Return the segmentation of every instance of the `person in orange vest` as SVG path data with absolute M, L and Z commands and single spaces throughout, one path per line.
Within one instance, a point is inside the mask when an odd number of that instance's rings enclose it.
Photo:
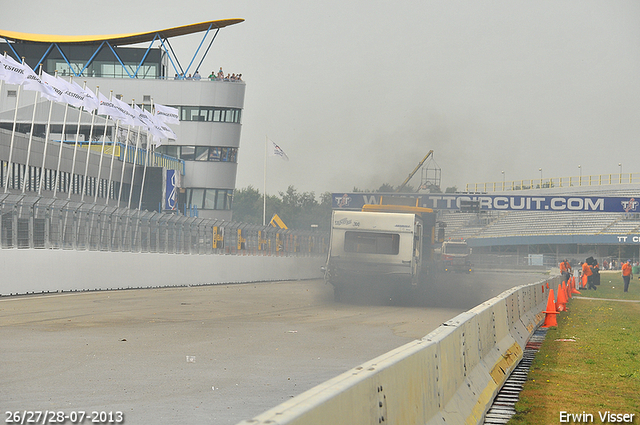
M 563 267 L 561 267 L 561 273 L 563 268 L 564 268 L 563 278 L 568 282 L 570 277 L 571 277 L 572 269 L 570 264 L 568 260 L 566 259 L 564 259 L 563 263 Z
M 586 262 L 585 261 L 582 265 L 582 281 L 583 287 L 586 287 L 586 289 L 591 289 L 591 285 L 595 289 L 597 288 L 591 284 L 591 280 L 592 281 L 591 277 L 593 273 L 588 263 Z
M 564 260 L 560 262 L 559 265 L 560 272 L 564 281 L 567 281 L 568 279 L 567 275 L 568 273 L 566 266 L 566 260 Z
M 628 260 L 627 262 L 622 265 L 622 275 L 624 283 L 624 292 L 628 292 L 628 288 L 629 286 L 630 280 L 632 277 L 632 270 L 631 263 L 630 265 L 631 260 Z

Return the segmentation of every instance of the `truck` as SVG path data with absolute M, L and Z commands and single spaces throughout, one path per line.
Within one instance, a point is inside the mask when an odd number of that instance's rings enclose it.
M 334 210 L 332 215 L 329 251 L 326 264 L 323 268 L 326 281 L 333 285 L 336 300 L 340 301 L 348 292 L 373 291 L 390 298 L 403 292 L 415 290 L 423 286 L 433 258 L 432 250 L 435 221 L 435 214 L 432 209 L 403 205 L 385 205 L 381 199 L 381 205 L 364 205 L 361 211 Z
M 440 251 L 440 257 L 441 269 L 446 272 L 460 272 L 471 273 L 472 269 L 472 266 L 470 258 L 471 252 L 471 248 L 469 248 L 467 243 L 464 239 L 454 240 L 449 239 L 443 242 Z

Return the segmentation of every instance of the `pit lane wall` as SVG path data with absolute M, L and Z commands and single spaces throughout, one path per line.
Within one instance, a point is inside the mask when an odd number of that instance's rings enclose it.
M 63 291 L 79 291 L 217 284 L 321 278 L 320 266 L 325 262 L 325 257 L 225 255 L 193 255 L 175 254 L 53 250 L 25 249 L 5 249 L 0 251 L 0 268 L 2 275 L 0 282 L 0 296 Z
M 558 285 L 560 277 L 554 277 L 544 281 L 513 288 L 465 313 L 460 314 L 421 339 L 402 346 L 325 382 L 250 420 L 243 421 L 238 425 L 294 424 L 314 425 L 326 424 L 343 425 L 372 424 L 480 424 L 499 389 L 522 358 L 525 346 L 530 336 L 543 319 L 547 298 L 546 281 L 552 289 Z

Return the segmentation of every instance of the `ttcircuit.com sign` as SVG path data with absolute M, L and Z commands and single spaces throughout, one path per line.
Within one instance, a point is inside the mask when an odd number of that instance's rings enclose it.
M 516 196 L 494 195 L 464 195 L 442 194 L 414 195 L 368 193 L 332 193 L 333 209 L 361 209 L 364 204 L 380 204 L 380 198 L 397 197 L 408 199 L 418 199 L 417 206 L 438 210 L 447 209 L 461 209 L 461 205 L 469 201 L 476 201 L 480 210 L 489 211 L 493 210 L 504 211 L 569 211 L 592 212 L 618 212 L 627 213 L 640 212 L 640 197 L 600 197 L 578 196 Z

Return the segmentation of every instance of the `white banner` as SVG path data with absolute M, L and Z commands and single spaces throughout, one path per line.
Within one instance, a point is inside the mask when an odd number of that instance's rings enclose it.
M 9 56 L 0 55 L 0 65 L 2 68 L 2 73 L 0 73 L 0 78 L 9 84 L 21 84 L 26 80 L 25 66 L 22 64 L 17 62 Z
M 179 109 L 159 104 L 155 104 L 155 117 L 156 117 L 165 123 L 169 124 L 173 124 L 180 125 L 179 116 Z
M 117 104 L 119 102 L 124 103 L 116 99 L 112 99 L 111 101 L 105 96 L 101 93 L 99 93 L 99 98 L 98 115 L 106 115 L 110 116 L 114 120 L 121 120 L 123 124 L 128 125 L 135 125 L 133 118 L 131 113 L 127 115 L 125 108 Z
M 55 101 L 59 99 L 59 97 L 55 90 L 50 86 L 42 81 L 29 66 L 23 63 L 23 67 L 26 78 L 22 84 L 25 90 L 37 91 L 41 93 L 43 97 L 44 97 L 50 100 Z
M 65 81 L 58 78 L 47 73 L 43 71 L 41 77 L 40 77 L 43 82 L 51 87 L 55 92 L 58 98 L 54 99 L 49 99 L 54 101 L 63 102 L 67 102 L 64 98 L 64 92 L 68 89 Z

